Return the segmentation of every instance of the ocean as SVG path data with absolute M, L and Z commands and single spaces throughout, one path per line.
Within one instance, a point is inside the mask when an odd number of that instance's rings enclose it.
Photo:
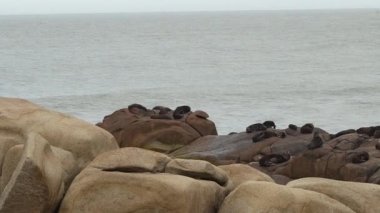
M 380 124 L 380 10 L 332 10 L 212 12 L 101 14 L 0 16 L 0 96 L 25 98 L 49 108 L 70 114 L 93 123 L 101 121 L 105 115 L 136 102 L 149 107 L 164 105 L 173 108 L 180 105 L 189 105 L 194 110 L 200 109 L 206 111 L 215 123 L 220 134 L 226 134 L 233 131 L 244 131 L 247 125 L 268 120 L 274 120 L 279 128 L 286 128 L 289 123 L 300 125 L 310 122 L 332 133 L 340 130 Z

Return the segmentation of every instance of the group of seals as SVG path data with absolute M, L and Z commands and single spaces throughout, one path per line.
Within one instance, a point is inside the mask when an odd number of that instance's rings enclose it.
M 271 128 L 276 129 L 276 125 L 275 124 L 273 121 L 266 121 L 263 123 L 256 123 L 251 125 L 246 128 L 246 133 L 251 133 L 257 131 L 264 131 L 268 128 Z
M 150 118 L 155 119 L 182 119 L 187 113 L 191 112 L 191 108 L 190 107 L 186 105 L 182 106 L 178 106 L 174 111 L 167 107 L 159 106 L 154 106 L 152 110 L 148 110 L 147 108 L 140 104 L 135 104 L 128 105 L 128 111 L 133 114 L 138 115 L 144 115 L 142 116 L 150 115 Z M 203 113 L 198 113 L 197 117 L 207 118 L 208 116 L 207 114 Z

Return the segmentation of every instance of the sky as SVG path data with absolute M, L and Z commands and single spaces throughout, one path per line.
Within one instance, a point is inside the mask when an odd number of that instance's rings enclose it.
M 11 14 L 45 14 L 68 13 L 101 13 L 124 12 L 159 12 L 182 11 L 213 11 L 236 10 L 267 10 L 300 9 L 337 9 L 360 8 L 380 8 L 380 0 L 0 0 L 0 14 L 4 15 Z

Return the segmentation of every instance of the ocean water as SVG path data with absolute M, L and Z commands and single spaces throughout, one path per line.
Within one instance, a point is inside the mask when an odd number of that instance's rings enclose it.
M 0 96 L 25 98 L 52 109 L 68 113 L 93 123 L 101 121 L 104 116 L 133 103 L 139 103 L 149 107 L 164 105 L 174 108 L 179 105 L 189 105 L 194 109 L 205 109 L 216 124 L 220 134 L 226 134 L 232 131 L 244 131 L 245 127 L 253 123 L 274 120 L 279 128 L 285 128 L 290 122 L 299 125 L 310 122 L 333 133 L 344 129 L 372 125 L 380 125 L 380 10 L 331 10 L 327 11 L 271 11 L 168 13 L 116 14 L 9 16 L 0 16 Z

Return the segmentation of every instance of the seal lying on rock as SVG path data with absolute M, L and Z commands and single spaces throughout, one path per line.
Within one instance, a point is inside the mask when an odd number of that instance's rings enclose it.
M 259 165 L 263 167 L 267 167 L 282 163 L 288 161 L 290 159 L 290 155 L 288 154 L 270 154 L 262 157 L 259 161 Z
M 323 140 L 319 133 L 320 132 L 315 132 L 312 140 L 307 146 L 308 149 L 311 150 L 318 148 L 323 146 Z
M 359 134 L 364 134 L 369 136 L 373 136 L 375 129 L 374 127 L 362 127 L 358 129 L 355 131 Z
M 175 109 L 173 113 L 174 120 L 175 119 L 179 119 L 183 118 L 183 117 L 185 114 L 190 112 L 191 110 L 192 109 L 188 106 L 184 105 L 185 106 L 180 106 Z
M 147 108 L 139 104 L 132 104 L 128 106 L 129 113 L 130 112 L 134 114 L 139 114 L 147 112 Z
M 162 115 L 163 114 L 167 114 L 172 111 L 170 108 L 162 106 L 156 106 L 152 108 L 152 110 L 158 112 L 158 114 Z
M 334 135 L 334 138 L 340 137 L 341 136 L 347 134 L 355 133 L 356 131 L 353 129 L 347 129 L 349 130 L 344 130 L 339 132 Z
M 276 126 L 274 122 L 272 121 L 266 121 L 262 124 L 268 128 L 271 128 L 276 129 Z
M 257 131 L 263 131 L 267 129 L 267 128 L 264 124 L 258 123 L 254 123 L 256 124 L 253 124 L 247 127 L 246 129 L 246 133 L 251 133 Z
M 301 133 L 304 134 L 308 134 L 312 133 L 314 129 L 314 125 L 312 123 L 308 123 L 304 125 L 303 125 L 300 130 Z
M 272 137 L 277 137 L 277 134 L 275 132 L 269 131 L 265 130 L 267 131 L 262 131 L 256 134 L 252 137 L 252 142 L 255 143 L 260 141 L 264 139 L 266 139 Z

